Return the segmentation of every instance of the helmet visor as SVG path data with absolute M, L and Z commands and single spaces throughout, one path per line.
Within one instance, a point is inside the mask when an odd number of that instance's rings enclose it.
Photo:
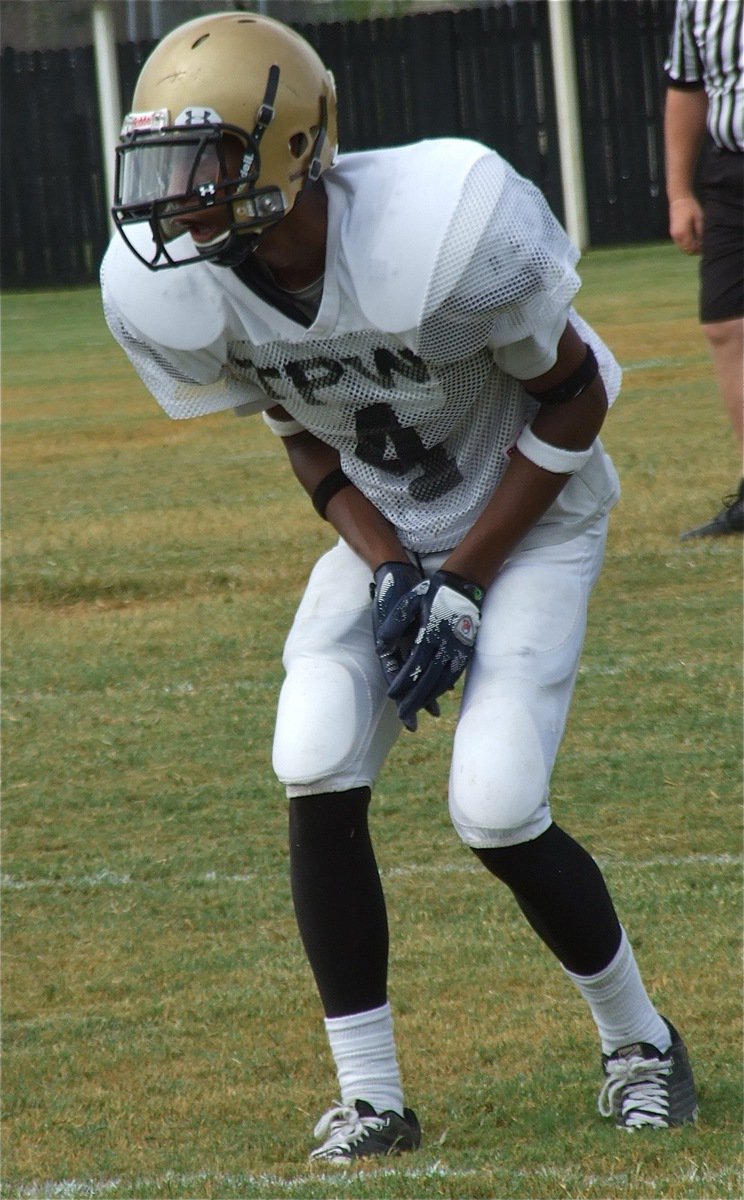
M 124 220 L 151 220 L 154 216 L 164 224 L 163 235 L 169 239 L 183 233 L 183 227 L 170 218 L 228 203 L 255 175 L 253 152 L 245 152 L 236 138 L 230 138 L 235 164 L 228 168 L 222 131 L 212 128 L 198 134 L 166 131 L 153 137 L 138 138 L 119 146 L 117 153 L 116 207 Z

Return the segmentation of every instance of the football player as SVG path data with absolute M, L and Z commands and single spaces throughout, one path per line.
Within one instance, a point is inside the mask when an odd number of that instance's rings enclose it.
M 549 785 L 576 678 L 589 596 L 601 567 L 609 512 L 619 496 L 616 474 L 598 436 L 608 405 L 618 394 L 621 372 L 608 348 L 571 306 L 579 287 L 576 251 L 538 190 L 485 145 L 456 138 L 338 156 L 334 79 L 308 44 L 289 28 L 261 15 L 234 12 L 197 18 L 166 36 L 143 67 L 119 145 L 114 217 L 119 230 L 102 263 L 103 302 L 109 326 L 153 395 L 173 419 L 230 409 L 243 416 L 259 413 L 284 444 L 296 477 L 340 539 L 315 565 L 286 643 L 273 751 L 274 768 L 289 797 L 290 874 L 298 927 L 321 999 L 341 1097 L 317 1124 L 313 1160 L 339 1164 L 416 1149 L 422 1136 L 416 1114 L 405 1104 L 387 989 L 388 931 L 385 902 L 367 822 L 371 788 L 399 733 L 438 711 L 438 699 L 463 678 L 462 700 L 452 750 L 448 805 L 456 832 L 492 876 L 503 882 L 585 1000 L 598 1030 L 604 1075 L 599 1111 L 623 1128 L 679 1126 L 696 1118 L 695 1088 L 683 1041 L 650 1000 L 597 863 L 550 815 Z

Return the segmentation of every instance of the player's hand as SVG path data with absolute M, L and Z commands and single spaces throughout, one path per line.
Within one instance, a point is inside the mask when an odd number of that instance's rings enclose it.
M 395 609 L 401 599 L 410 593 L 422 580 L 421 571 L 410 563 L 396 562 L 385 562 L 378 567 L 369 588 L 372 601 L 372 625 L 378 656 L 389 687 L 398 676 L 413 647 L 413 642 L 418 626 L 414 626 L 410 632 L 403 630 L 394 639 L 381 643 L 378 636 L 380 628 Z M 410 731 L 416 731 L 417 723 L 415 713 L 404 722 Z M 439 707 L 434 703 L 426 707 L 434 717 L 439 715 Z
M 429 579 L 422 581 L 401 598 L 379 628 L 376 644 L 383 649 L 401 644 L 401 639 L 414 636 L 413 647 L 389 689 L 388 694 L 396 702 L 401 720 L 407 725 L 418 710 L 430 706 L 442 694 L 453 687 L 467 666 L 472 655 L 479 626 L 484 589 L 456 574 L 439 570 Z

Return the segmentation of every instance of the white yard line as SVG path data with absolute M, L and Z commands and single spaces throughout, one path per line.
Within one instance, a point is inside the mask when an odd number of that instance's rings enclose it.
M 127 1196 L 124 1188 L 152 1189 L 165 1184 L 193 1197 L 199 1195 L 198 1187 L 205 1184 L 218 1185 L 223 1188 L 244 1189 L 250 1187 L 270 1188 L 277 1193 L 304 1187 L 342 1184 L 345 1192 L 350 1195 L 360 1185 L 366 1190 L 370 1181 L 370 1174 L 335 1170 L 331 1173 L 312 1172 L 289 1176 L 271 1172 L 212 1175 L 206 1172 L 183 1174 L 168 1171 L 161 1177 L 123 1179 L 81 1180 L 66 1180 L 55 1182 L 35 1182 L 22 1185 L 13 1192 L 13 1200 L 75 1200 L 79 1197 L 117 1195 Z M 451 1170 L 438 1161 L 427 1167 L 375 1167 L 373 1179 L 395 1176 L 422 1182 L 437 1179 L 462 1179 L 476 1177 L 480 1172 L 473 1170 Z
M 394 1177 L 424 1184 L 438 1180 L 477 1180 L 489 1183 L 501 1174 L 510 1175 L 510 1171 L 493 1166 L 487 1169 L 451 1169 L 438 1161 L 427 1167 L 375 1167 L 374 1172 L 338 1171 L 331 1173 L 304 1173 L 293 1176 L 281 1175 L 270 1172 L 216 1175 L 205 1172 L 182 1174 L 167 1172 L 159 1177 L 144 1177 L 33 1182 L 21 1185 L 5 1194 L 15 1200 L 78 1200 L 83 1197 L 118 1197 L 122 1200 L 129 1200 L 144 1191 L 166 1186 L 175 1193 L 198 1198 L 200 1185 L 208 1185 L 213 1196 L 215 1187 L 247 1193 L 248 1188 L 262 1190 L 251 1194 L 267 1194 L 264 1189 L 270 1189 L 272 1198 L 304 1188 L 316 1189 L 327 1184 L 338 1189 L 342 1184 L 344 1197 L 351 1196 L 360 1189 L 367 1193 L 373 1181 Z M 560 1190 L 585 1191 L 600 1184 L 609 1195 L 639 1181 L 636 1174 L 622 1171 L 600 1176 L 577 1169 L 543 1166 L 524 1173 L 557 1185 Z M 739 1179 L 734 1167 L 714 1170 L 693 1164 L 680 1167 L 679 1182 L 706 1186 L 709 1195 L 724 1195 Z M 653 1179 L 646 1178 L 643 1185 L 651 1196 L 655 1190 Z
M 144 879 L 139 879 L 128 873 L 121 873 L 104 868 L 96 873 L 56 878 L 22 878 L 9 874 L 0 875 L 0 888 L 10 891 L 37 889 L 85 889 L 99 887 L 149 887 L 167 884 L 173 886 L 201 884 L 236 885 L 260 883 L 263 887 L 271 874 L 267 872 L 253 872 L 234 874 L 211 870 L 202 874 Z M 742 866 L 743 856 L 729 853 L 713 854 L 702 854 L 684 855 L 665 854 L 643 859 L 617 857 L 597 860 L 603 870 L 642 870 L 659 868 L 712 867 Z M 479 864 L 464 861 L 460 863 L 419 863 L 380 870 L 383 878 L 472 874 L 483 873 Z

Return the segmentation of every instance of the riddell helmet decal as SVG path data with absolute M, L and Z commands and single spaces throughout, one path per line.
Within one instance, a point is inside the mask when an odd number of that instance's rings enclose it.
M 161 109 L 149 112 L 131 112 L 125 116 L 120 135 L 123 139 L 138 132 L 147 132 L 160 131 L 169 124 L 169 114 L 167 109 Z

